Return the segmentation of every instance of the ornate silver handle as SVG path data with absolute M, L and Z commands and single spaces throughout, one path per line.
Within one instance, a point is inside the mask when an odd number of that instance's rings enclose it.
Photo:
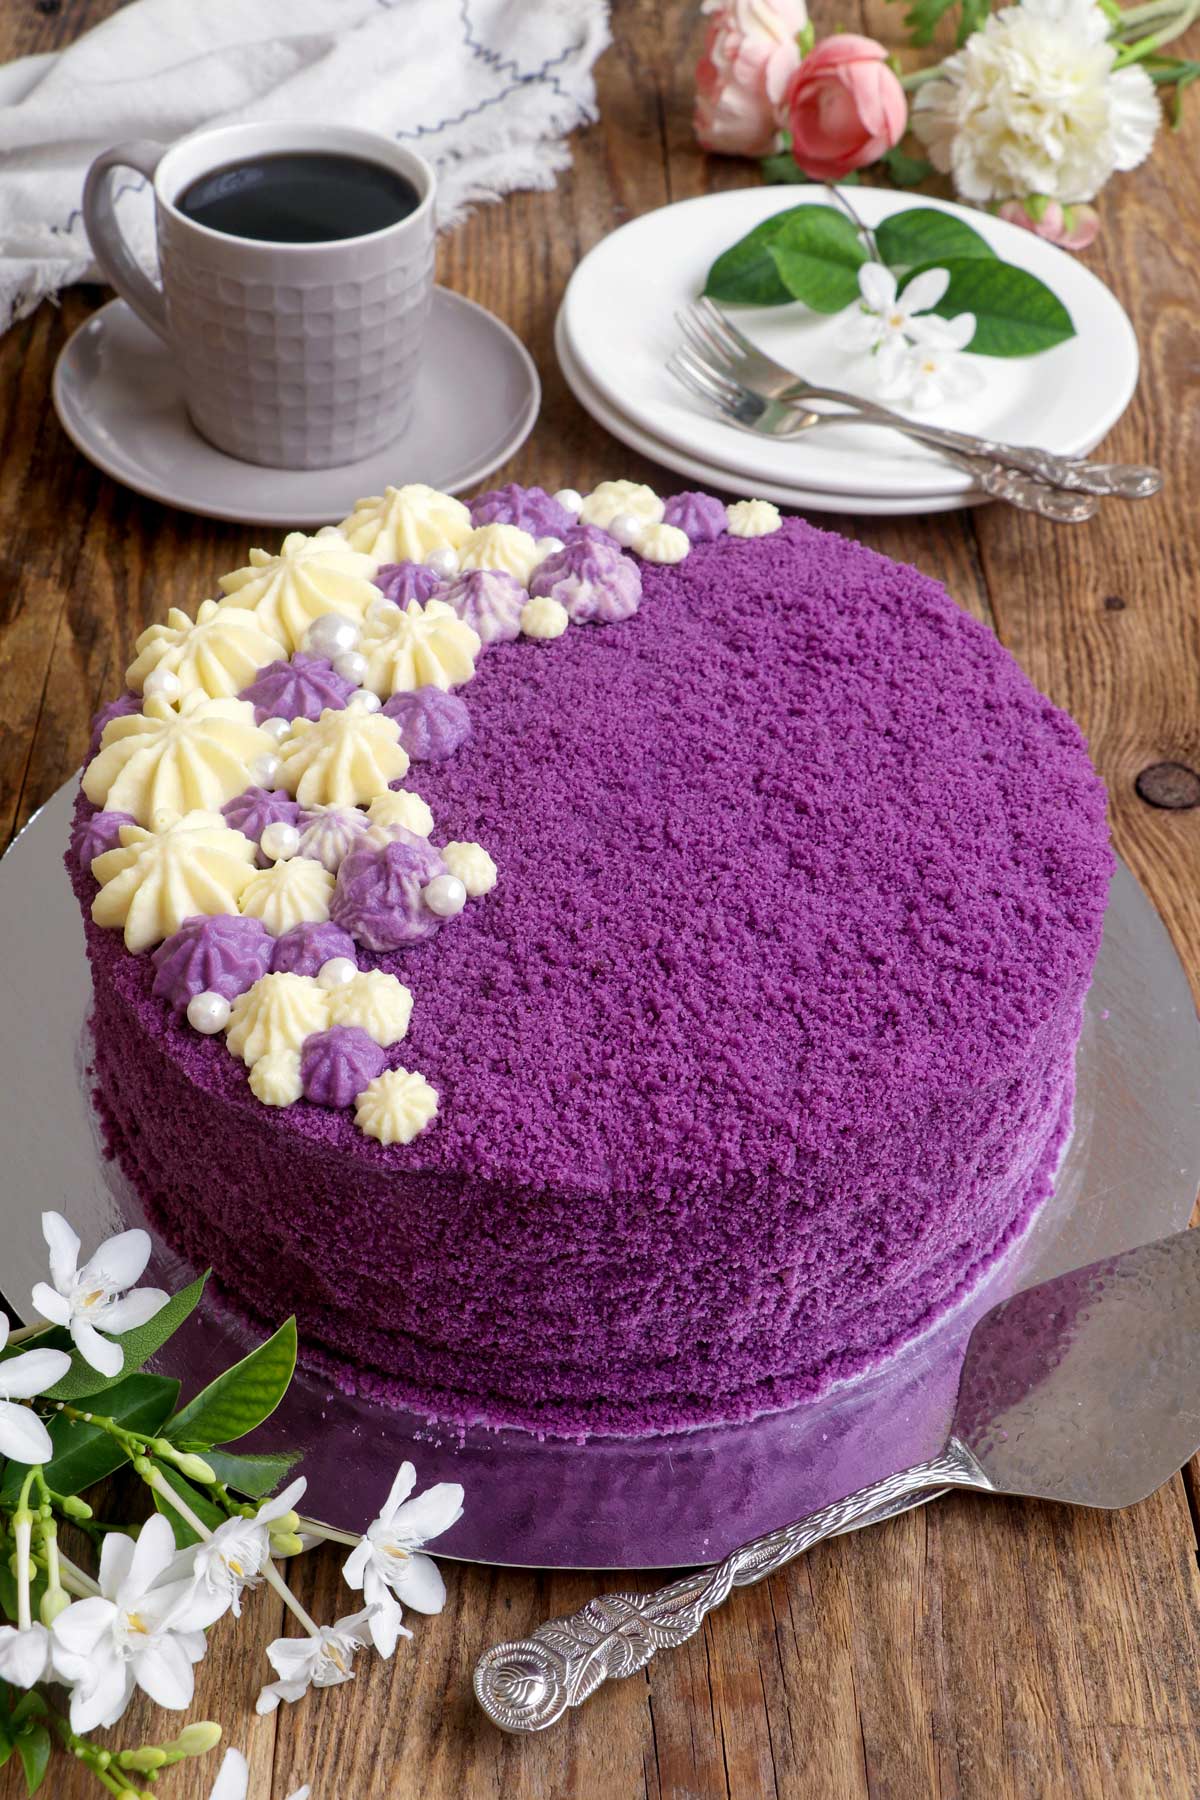
M 1052 486 L 1025 472 L 997 463 L 989 464 L 982 458 L 947 454 L 951 460 L 958 462 L 972 473 L 977 487 L 990 496 L 1057 522 L 1074 523 L 1084 522 L 1094 516 L 1099 506 L 1099 499 L 1092 493 L 1076 492 Z
M 780 404 L 805 405 L 812 400 L 831 400 L 854 409 L 856 422 L 881 424 L 936 447 L 995 462 L 1057 487 L 1101 497 L 1148 498 L 1159 492 L 1163 485 L 1162 472 L 1152 466 L 1103 463 L 1057 455 L 1041 448 L 982 438 L 919 420 L 849 393 L 799 383 L 773 396 Z
M 542 1624 L 526 1641 L 497 1644 L 480 1658 L 473 1677 L 477 1702 L 492 1721 L 506 1731 L 532 1733 L 554 1724 L 567 1709 L 583 1703 L 607 1680 L 627 1677 L 644 1667 L 658 1650 L 682 1644 L 699 1630 L 706 1615 L 725 1601 L 733 1588 L 757 1583 L 820 1540 L 881 1520 L 914 1504 L 914 1495 L 930 1498 L 950 1485 L 988 1489 L 989 1483 L 968 1451 L 953 1438 L 939 1457 L 888 1477 L 797 1522 L 741 1546 L 715 1567 L 702 1569 L 650 1594 L 618 1593 L 598 1597 L 576 1614 Z

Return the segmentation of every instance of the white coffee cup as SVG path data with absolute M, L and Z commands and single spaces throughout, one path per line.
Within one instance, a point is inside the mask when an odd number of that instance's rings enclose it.
M 282 468 L 311 469 L 356 462 L 398 439 L 408 425 L 433 286 L 435 173 L 424 159 L 380 135 L 348 127 L 266 122 L 201 129 L 169 147 L 145 140 L 106 150 L 89 168 L 83 199 L 84 221 L 98 265 L 117 292 L 177 355 L 190 417 L 199 433 L 219 448 L 247 462 Z M 182 213 L 177 200 L 197 177 L 242 161 L 287 152 L 341 153 L 376 162 L 401 174 L 417 190 L 418 206 L 398 222 L 366 235 L 327 242 L 266 242 L 217 232 Z M 114 209 L 113 178 L 121 168 L 134 168 L 154 184 L 161 287 L 144 273 L 120 231 Z

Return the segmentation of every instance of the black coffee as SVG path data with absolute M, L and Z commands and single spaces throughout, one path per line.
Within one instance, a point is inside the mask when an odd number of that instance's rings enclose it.
M 198 177 L 180 195 L 175 204 L 188 218 L 219 233 L 255 240 L 288 243 L 317 243 L 348 239 L 383 230 L 410 215 L 420 203 L 417 190 L 405 177 L 384 165 L 349 154 L 282 152 L 227 165 Z

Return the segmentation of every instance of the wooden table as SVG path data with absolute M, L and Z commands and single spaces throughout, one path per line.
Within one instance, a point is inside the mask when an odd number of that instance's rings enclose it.
M 195 1715 L 219 1718 L 252 1759 L 252 1800 L 278 1799 L 311 1778 L 316 1800 L 458 1800 L 685 1800 L 804 1796 L 806 1800 L 1116 1796 L 1190 1800 L 1200 1793 L 1200 1596 L 1194 1467 L 1135 1509 L 1111 1516 L 1029 1503 L 952 1499 L 819 1549 L 772 1581 L 737 1596 L 691 1645 L 603 1694 L 542 1739 L 505 1740 L 473 1708 L 470 1669 L 483 1647 L 584 1603 L 600 1578 L 448 1567 L 449 1604 L 385 1665 L 364 1655 L 356 1682 L 258 1721 L 252 1702 L 284 1614 L 267 1589 L 252 1597 L 241 1627 L 218 1626 L 198 1683 Z M 1104 201 L 1104 237 L 1087 258 L 1131 311 L 1145 358 L 1137 399 L 1104 448 L 1115 457 L 1161 463 L 1169 480 L 1163 499 L 1140 508 L 1110 504 L 1087 528 L 1057 528 L 1000 507 L 908 520 L 818 519 L 941 578 L 963 606 L 991 624 L 1043 690 L 1080 720 L 1110 791 L 1115 842 L 1165 916 L 1189 970 L 1200 971 L 1200 780 L 1185 773 L 1166 788 L 1184 807 L 1153 806 L 1138 795 L 1138 779 L 1155 764 L 1200 768 L 1197 457 L 1200 119 L 1187 136 L 1161 139 L 1152 163 L 1115 183 Z M 9 834 L 80 765 L 92 710 L 118 690 L 136 633 L 173 604 L 190 609 L 256 537 L 142 500 L 99 474 L 66 441 L 48 404 L 51 369 L 63 341 L 105 295 L 77 288 L 0 339 L 4 405 L 0 442 L 0 650 L 4 689 L 0 819 Z M 618 4 L 615 47 L 600 64 L 601 123 L 576 139 L 574 168 L 554 190 L 485 208 L 441 245 L 440 280 L 498 312 L 532 348 L 545 384 L 544 414 L 525 448 L 496 478 L 587 487 L 604 475 L 634 475 L 670 492 L 676 479 L 617 445 L 576 406 L 555 367 L 550 328 L 566 280 L 583 251 L 628 217 L 671 200 L 756 179 L 751 166 L 702 158 L 690 137 L 690 87 L 699 34 L 691 5 Z M 9 0 L 0 13 L 0 58 L 55 47 L 112 10 L 112 0 Z M 336 1555 L 319 1553 L 294 1567 L 298 1593 L 320 1620 L 350 1610 Z M 119 1730 L 122 1743 L 170 1735 L 179 1721 L 138 1701 Z M 215 1760 L 163 1781 L 172 1800 L 207 1797 Z M 100 1792 L 84 1774 L 59 1766 L 45 1791 L 59 1800 Z M 895 13 L 865 0 L 863 27 L 896 35 Z M 855 7 L 826 10 L 823 27 L 853 24 Z M 24 1791 L 14 1772 L 0 1777 L 0 1800 Z

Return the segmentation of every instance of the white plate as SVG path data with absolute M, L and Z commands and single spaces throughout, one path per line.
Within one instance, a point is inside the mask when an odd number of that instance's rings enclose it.
M 858 495 L 786 486 L 717 467 L 640 429 L 614 408 L 584 376 L 566 343 L 563 315 L 560 310 L 555 331 L 556 350 L 565 380 L 583 407 L 616 438 L 651 459 L 709 488 L 770 500 L 789 508 L 865 516 L 927 515 L 987 503 L 987 497 L 974 491 L 928 496 L 891 496 Z
M 277 470 L 244 463 L 210 446 L 190 425 L 171 351 L 119 300 L 104 306 L 73 334 L 60 355 L 53 379 L 53 402 L 64 429 L 84 455 L 119 482 L 152 498 L 210 518 L 282 526 L 320 526 L 348 511 L 358 497 L 415 479 L 452 493 L 477 484 L 521 445 L 534 424 L 540 405 L 540 380 L 528 352 L 507 326 L 474 302 L 436 287 L 412 424 L 402 438 L 371 457 L 342 467 L 312 471 Z
M 664 366 L 681 339 L 674 315 L 698 295 L 713 259 L 767 217 L 801 203 L 830 203 L 827 189 L 804 185 L 736 190 L 680 202 L 639 217 L 602 240 L 574 271 L 563 300 L 565 331 L 578 367 L 609 403 L 643 429 L 720 469 L 789 487 L 871 495 L 940 495 L 968 490 L 971 477 L 952 469 L 934 453 L 878 429 L 828 426 L 810 439 L 788 444 L 757 438 L 726 423 L 681 388 Z M 939 422 L 1008 441 L 1033 442 L 1063 455 L 1092 450 L 1125 410 L 1137 383 L 1138 353 L 1132 326 L 1113 294 L 1071 255 L 990 215 L 937 200 L 866 188 L 854 190 L 853 203 L 869 226 L 900 210 L 931 207 L 963 218 L 1007 260 L 1039 276 L 1069 308 L 1078 335 L 1037 357 L 977 359 L 987 381 L 982 391 L 939 412 Z M 731 308 L 739 324 L 769 355 L 831 385 L 843 386 L 849 357 L 836 347 L 842 316 L 817 316 L 798 303 L 776 308 Z

